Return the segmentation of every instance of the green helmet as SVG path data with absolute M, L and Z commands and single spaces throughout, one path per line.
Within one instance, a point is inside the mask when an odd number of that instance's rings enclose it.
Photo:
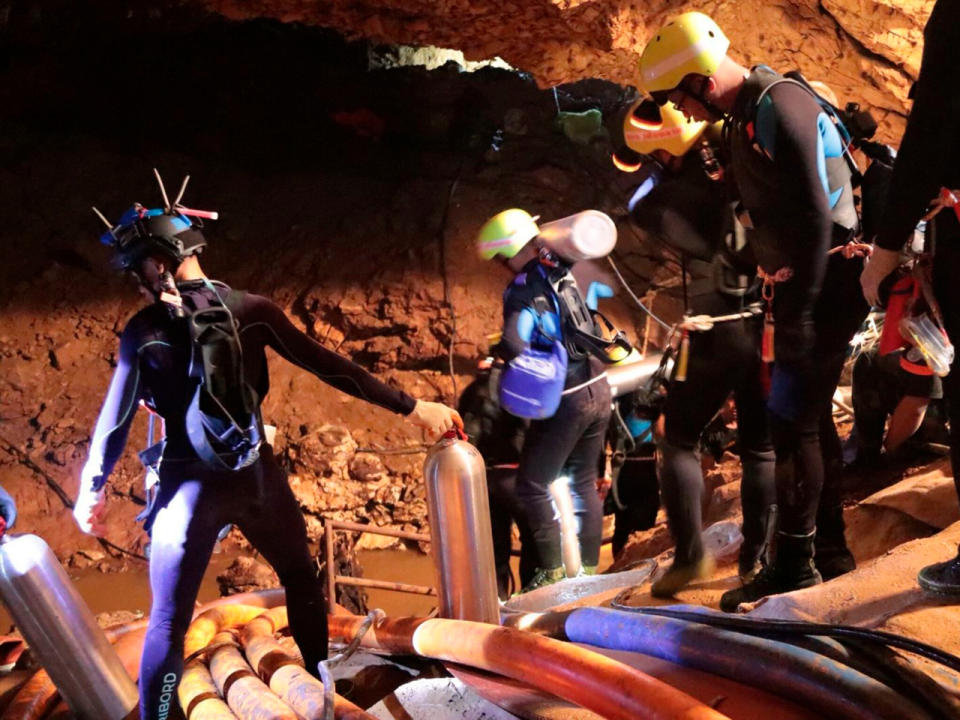
M 501 212 L 491 218 L 483 225 L 478 234 L 476 242 L 478 253 L 482 259 L 488 260 L 500 255 L 506 258 L 512 258 L 531 240 L 539 234 L 539 229 L 536 222 L 539 216 L 534 217 L 522 209 L 513 208 Z

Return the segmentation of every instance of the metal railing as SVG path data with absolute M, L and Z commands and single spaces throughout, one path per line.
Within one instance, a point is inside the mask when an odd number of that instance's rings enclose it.
M 379 589 L 428 596 L 437 596 L 436 588 L 420 585 L 340 575 L 335 573 L 334 532 L 341 531 L 368 533 L 424 543 L 431 543 L 430 535 L 353 522 L 324 519 L 325 566 L 326 570 L 327 594 L 329 606 L 328 610 L 332 612 L 336 597 L 336 585 L 341 585 Z M 604 545 L 612 542 L 612 536 L 607 536 L 600 541 Z M 511 548 L 511 556 L 520 556 L 520 549 Z
M 430 596 L 437 596 L 436 588 L 421 585 L 346 576 L 336 574 L 334 546 L 334 533 L 339 530 L 374 534 L 419 542 L 429 543 L 431 539 L 429 535 L 358 523 L 324 519 L 324 533 L 326 564 L 327 593 L 331 611 L 336 599 L 336 584 L 379 589 Z

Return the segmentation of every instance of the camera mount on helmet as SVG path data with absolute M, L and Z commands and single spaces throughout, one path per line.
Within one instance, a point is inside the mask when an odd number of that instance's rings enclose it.
M 190 176 L 185 176 L 175 201 L 170 202 L 158 171 L 154 169 L 165 207 L 150 209 L 137 202 L 123 214 L 116 225 L 110 223 L 102 213 L 94 207 L 93 211 L 107 227 L 107 232 L 101 236 L 101 242 L 112 247 L 116 251 L 115 261 L 124 270 L 137 270 L 144 259 L 157 253 L 178 264 L 187 257 L 199 254 L 206 245 L 206 241 L 201 231 L 203 218 L 218 219 L 218 213 L 190 209 L 180 204 Z

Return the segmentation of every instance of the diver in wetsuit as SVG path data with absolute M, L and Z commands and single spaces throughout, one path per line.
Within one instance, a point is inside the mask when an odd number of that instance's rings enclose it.
M 456 412 L 438 403 L 420 401 L 382 383 L 359 366 L 316 343 L 296 328 L 277 305 L 264 297 L 234 290 L 205 276 L 196 257 L 207 242 L 180 207 L 151 211 L 136 204 L 105 236 L 123 267 L 137 277 L 144 295 L 153 301 L 132 317 L 121 334 L 118 361 L 93 434 L 73 515 L 83 531 L 100 536 L 104 534 L 105 483 L 122 452 L 140 399 L 164 419 L 167 434 L 160 467 L 159 492 L 148 522 L 152 539 L 149 570 L 152 604 L 140 670 L 140 718 L 148 720 L 182 717 L 175 697 L 183 666 L 184 636 L 192 615 L 199 586 L 221 527 L 235 523 L 276 571 L 286 591 L 291 630 L 309 672 L 317 674 L 317 664 L 327 656 L 326 606 L 308 547 L 305 524 L 296 499 L 268 444 L 261 445 L 249 464 L 237 470 L 213 468 L 201 459 L 189 436 L 186 417 L 199 381 L 190 373 L 192 342 L 177 303 L 191 312 L 217 301 L 229 308 L 237 325 L 244 381 L 255 391 L 259 405 L 270 387 L 265 352 L 268 346 L 281 356 L 342 391 L 405 416 L 434 435 L 462 422 Z
M 829 418 L 832 397 L 842 369 L 848 344 L 868 311 L 856 283 L 863 262 L 827 252 L 848 242 L 857 232 L 858 222 L 842 138 L 811 91 L 765 67 L 747 69 L 726 55 L 730 43 L 715 22 L 700 12 L 680 14 L 660 30 L 644 50 L 641 60 L 641 82 L 659 104 L 671 100 L 686 114 L 702 120 L 725 120 L 725 143 L 745 225 L 754 229 L 749 238 L 771 293 L 775 360 L 768 403 L 775 454 L 779 526 L 775 559 L 752 582 L 723 596 L 720 607 L 731 612 L 741 603 L 819 583 L 822 579 L 813 562 L 818 507 L 825 475 L 822 441 L 828 441 L 831 455 L 841 451 Z
M 910 94 L 914 101 L 894 167 L 886 210 L 875 241 L 875 251 L 864 271 L 861 281 L 866 300 L 877 306 L 881 280 L 899 266 L 901 248 L 942 187 L 952 192 L 960 189 L 960 98 L 956 86 L 960 63 L 960 4 L 953 0 L 937 0 L 924 31 L 924 47 L 919 76 Z M 928 233 L 935 235 L 932 275 L 934 293 L 943 313 L 945 328 L 952 343 L 960 343 L 960 284 L 957 279 L 960 262 L 960 206 L 943 208 L 927 225 Z M 957 491 L 960 496 L 960 379 L 955 361 L 943 384 L 949 407 L 951 462 Z M 928 591 L 955 596 L 960 595 L 960 555 L 960 551 L 955 558 L 923 568 L 918 577 L 919 584 Z
M 685 285 L 685 302 L 688 314 L 717 317 L 746 314 L 743 318 L 715 324 L 701 332 L 689 332 L 687 357 L 676 363 L 664 407 L 665 435 L 661 442 L 660 488 L 676 550 L 671 568 L 651 586 L 653 596 L 670 597 L 694 580 L 710 576 L 714 562 L 703 546 L 701 514 L 703 483 L 698 446 L 705 429 L 733 392 L 737 409 L 738 449 L 743 469 L 741 487 L 744 541 L 738 558 L 741 581 L 748 582 L 758 572 L 775 501 L 774 456 L 768 427 L 761 346 L 762 318 L 756 307 L 759 300 L 759 285 L 754 279 L 756 263 L 745 240 L 743 229 L 735 230 L 734 220 L 705 123 L 688 123 L 670 103 L 662 107 L 645 100 L 632 109 L 623 126 L 628 146 L 645 158 L 639 170 L 646 177 L 630 201 L 631 219 L 649 238 L 663 243 L 683 257 L 682 268 L 692 277 Z
M 581 341 L 583 328 L 575 325 L 570 307 L 573 302 L 590 335 L 598 331 L 570 271 L 570 264 L 539 239 L 541 229 L 527 212 L 512 208 L 493 217 L 481 228 L 477 242 L 478 253 L 485 259 L 500 257 L 516 276 L 504 293 L 502 337 L 496 352 L 508 363 L 545 337 L 552 338 L 551 345 L 562 344 L 568 359 L 559 406 L 551 416 L 532 420 L 525 434 L 517 476 L 517 493 L 524 507 L 537 556 L 537 571 L 521 592 L 529 591 L 559 581 L 564 577 L 560 528 L 548 486 L 567 469 L 583 572 L 592 575 L 598 566 L 602 535 L 602 504 L 597 489 L 598 461 L 604 449 L 605 435 L 611 411 L 611 393 L 602 362 Z M 605 255 L 609 248 L 592 257 Z M 569 300 L 560 299 L 566 293 Z

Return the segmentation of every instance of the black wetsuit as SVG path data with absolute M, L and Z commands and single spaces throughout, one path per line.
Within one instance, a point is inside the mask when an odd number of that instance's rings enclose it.
M 458 405 L 468 439 L 479 451 L 485 461 L 498 589 L 501 599 L 506 600 L 510 595 L 511 579 L 512 522 L 517 522 L 521 540 L 520 579 L 521 588 L 532 579 L 536 568 L 536 554 L 523 506 L 517 491 L 517 472 L 527 421 L 508 414 L 499 404 L 497 394 L 500 367 L 478 373 L 477 378 L 462 392 Z
M 763 107 L 756 107 L 761 89 L 780 76 L 760 67 L 751 73 L 737 97 L 725 130 L 732 171 L 738 195 L 754 226 L 749 238 L 762 270 L 772 274 L 789 267 L 791 278 L 776 284 L 773 311 L 775 322 L 775 361 L 768 404 L 776 456 L 776 479 L 781 532 L 802 538 L 813 534 L 825 472 L 823 452 L 838 456 L 828 464 L 838 469 L 840 448 L 830 414 L 831 400 L 841 373 L 849 342 L 868 312 L 858 282 L 863 262 L 827 252 L 853 237 L 857 223 L 849 178 L 827 188 L 820 123 L 829 122 L 811 93 L 794 83 L 780 83 L 769 89 Z M 762 148 L 753 132 L 765 134 Z
M 924 45 L 920 74 L 911 94 L 914 100 L 894 168 L 883 222 L 876 240 L 878 246 L 888 250 L 900 251 L 940 188 L 960 189 L 960 95 L 956 86 L 960 65 L 960 3 L 955 0 L 939 0 L 935 5 L 924 32 Z M 960 224 L 954 211 L 946 207 L 932 222 L 935 240 L 933 275 L 934 291 L 942 310 L 947 332 L 954 345 L 960 344 L 960 283 L 957 279 L 960 268 Z M 944 393 L 949 405 L 951 458 L 955 482 L 960 494 L 960 378 L 953 370 L 944 382 Z
M 88 461 L 104 483 L 122 452 L 139 399 L 144 401 L 164 417 L 167 437 L 160 468 L 160 489 L 151 521 L 150 580 L 153 600 L 140 671 L 141 719 L 152 720 L 178 717 L 175 688 L 182 674 L 184 635 L 193 613 L 196 596 L 220 528 L 234 522 L 274 568 L 286 590 L 291 630 L 302 652 L 306 668 L 313 673 L 327 653 L 326 608 L 309 550 L 305 523 L 298 504 L 269 446 L 262 446 L 259 461 L 238 472 L 212 470 L 199 460 L 186 434 L 184 416 L 197 381 L 188 374 L 191 347 L 185 322 L 172 319 L 165 306 L 154 304 L 142 309 L 129 321 L 121 336 L 118 362 L 95 429 Z M 196 306 L 195 296 L 217 294 L 226 300 L 238 323 L 246 379 L 262 400 L 269 388 L 265 348 L 270 347 L 280 355 L 342 391 L 402 414 L 412 411 L 416 400 L 387 386 L 355 364 L 312 341 L 289 321 L 281 309 L 265 297 L 235 292 L 219 282 L 194 281 L 177 285 L 188 307 Z
M 691 566 L 705 554 L 701 538 L 703 479 L 697 449 L 702 433 L 733 391 L 737 409 L 739 448 L 743 467 L 742 484 L 744 549 L 749 556 L 759 552 L 765 536 L 763 521 L 767 508 L 775 502 L 774 459 L 767 419 L 764 371 L 760 353 L 762 320 L 759 314 L 750 318 L 716 324 L 710 331 L 690 333 L 686 380 L 671 379 L 665 409 L 665 438 L 662 444 L 661 493 L 676 546 L 676 563 Z M 680 253 L 691 276 L 686 299 L 692 315 L 720 316 L 739 313 L 760 298 L 755 286 L 742 288 L 736 277 L 752 279 L 757 266 L 747 248 L 728 247 L 726 233 L 732 230 L 732 216 L 722 185 L 707 178 L 695 153 L 686 154 L 681 169 L 655 188 L 633 208 L 632 218 L 645 233 Z M 723 290 L 722 274 L 730 278 L 728 291 Z
M 600 360 L 588 357 L 570 358 L 563 397 L 556 413 L 548 419 L 532 421 L 526 434 L 518 471 L 517 492 L 524 505 L 539 559 L 539 567 L 547 570 L 562 567 L 560 528 L 548 487 L 566 467 L 577 524 L 582 565 L 594 567 L 598 564 L 602 533 L 602 505 L 596 487 L 598 458 L 603 451 L 606 430 L 611 410 L 611 394 Z M 523 268 L 530 281 L 522 286 L 512 285 L 505 296 L 503 338 L 498 349 L 499 354 L 507 361 L 523 352 L 529 342 L 521 329 L 521 315 L 535 306 L 553 307 L 549 287 L 536 280 L 540 260 L 534 259 Z

